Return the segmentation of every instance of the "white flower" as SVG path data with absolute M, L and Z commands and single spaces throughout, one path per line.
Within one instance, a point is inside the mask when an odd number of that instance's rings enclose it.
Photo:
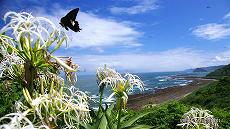
M 51 129 L 47 126 L 45 125 L 37 126 L 39 127 L 34 126 L 32 122 L 26 117 L 26 114 L 30 111 L 28 110 L 23 113 L 14 113 L 8 114 L 1 118 L 0 117 L 0 121 L 5 121 L 3 122 L 10 120 L 10 122 L 6 124 L 0 125 L 0 129 L 42 129 L 40 128 L 47 129 Z
M 20 37 L 23 35 L 24 35 L 31 38 L 28 40 L 34 41 L 34 39 L 40 39 L 40 40 L 43 44 L 42 48 L 43 47 L 46 47 L 47 43 L 46 45 L 47 42 L 55 40 L 57 38 L 61 38 L 59 37 L 63 36 L 67 38 L 67 35 L 66 35 L 59 30 L 50 20 L 43 17 L 35 17 L 30 14 L 31 13 L 23 12 L 19 13 L 13 12 L 7 12 L 4 16 L 4 20 L 6 21 L 9 16 L 10 19 L 9 23 L 2 28 L 0 32 L 1 33 L 7 32 L 11 30 L 13 31 L 12 34 L 18 42 L 20 41 Z M 20 44 L 16 43 L 19 47 L 20 49 L 21 47 L 21 45 Z
M 100 83 L 99 82 L 99 86 L 104 85 L 108 85 L 112 87 L 113 92 L 108 98 L 108 100 L 115 96 L 118 98 L 122 98 L 124 104 L 124 108 L 126 104 L 128 99 L 128 95 L 131 89 L 133 89 L 134 86 L 136 86 L 142 91 L 144 90 L 143 86 L 144 84 L 140 79 L 138 76 L 127 73 L 123 78 L 119 73 L 112 69 L 106 67 L 104 68 L 98 68 L 97 71 L 97 77 Z
M 14 52 L 10 53 L 8 52 L 6 47 L 4 46 L 0 46 L 0 53 L 3 57 L 3 58 L 0 63 L 0 77 L 2 77 L 4 72 L 7 72 L 9 74 L 14 75 L 13 65 L 23 65 L 24 61 L 18 56 Z
M 208 114 L 212 112 L 208 110 L 204 110 L 196 108 L 192 107 L 194 108 L 191 108 L 191 110 L 183 115 L 183 119 L 181 119 L 181 124 L 176 125 L 178 126 L 182 126 L 184 128 L 196 128 L 203 127 L 207 129 L 217 129 L 218 127 L 218 120 L 213 117 L 215 116 Z

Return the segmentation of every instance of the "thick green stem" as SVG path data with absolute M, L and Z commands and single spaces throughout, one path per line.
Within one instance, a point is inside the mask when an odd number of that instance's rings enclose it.
M 100 97 L 99 102 L 99 112 L 101 109 L 102 105 L 102 101 L 103 97 L 104 89 L 105 86 L 102 84 L 99 88 Z
M 30 61 L 26 61 L 24 64 L 25 71 L 25 75 L 26 87 L 31 95 L 34 89 L 34 87 L 33 82 L 36 76 L 36 71 L 34 67 L 31 63 Z
M 102 109 L 102 102 L 104 90 L 104 85 L 102 84 L 99 88 L 99 92 L 100 96 L 99 101 L 99 108 L 97 114 L 98 117 Z
M 103 93 L 102 91 L 100 94 L 99 107 L 99 112 L 102 106 Z
M 117 105 L 118 109 L 118 120 L 117 129 L 120 129 L 120 121 L 121 117 L 122 103 L 122 98 L 119 98 L 117 99 L 118 103 L 117 101 L 118 107 Z

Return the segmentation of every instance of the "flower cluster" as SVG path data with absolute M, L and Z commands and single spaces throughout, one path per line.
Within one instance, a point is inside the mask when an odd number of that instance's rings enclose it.
M 0 78 L 4 76 L 3 75 L 4 73 L 8 74 L 12 76 L 14 76 L 13 66 L 16 65 L 20 66 L 23 65 L 24 61 L 15 53 L 13 52 L 9 53 L 7 50 L 7 47 L 2 45 L 1 47 L 0 45 L 0 54 L 1 54 L 3 58 L 1 59 L 0 68 Z
M 59 37 L 61 33 L 51 21 L 43 17 L 35 17 L 29 13 L 25 12 L 18 13 L 14 12 L 7 12 L 4 16 L 3 20 L 4 19 L 6 22 L 7 18 L 10 18 L 10 22 L 1 29 L 1 33 L 11 30 L 13 31 L 12 33 L 18 42 L 19 40 L 20 42 L 20 37 L 23 35 L 27 35 L 28 37 L 28 33 L 32 38 L 39 38 L 43 44 L 44 45 L 50 40 L 54 40 L 55 38 L 59 38 Z M 53 37 L 51 36 L 50 35 L 51 32 L 55 32 Z
M 113 93 L 107 98 L 110 99 L 115 95 L 115 97 L 120 98 L 122 99 L 124 108 L 125 108 L 128 98 L 128 94 L 133 87 L 135 86 L 139 88 L 142 92 L 144 90 L 143 85 L 144 85 L 143 83 L 137 75 L 134 75 L 127 73 L 122 77 L 119 73 L 114 70 L 110 68 L 98 68 L 97 73 L 97 77 L 100 83 L 99 82 L 99 86 L 104 85 L 109 85 L 113 91 Z
M 54 90 L 49 93 L 50 94 L 39 95 L 34 99 L 32 99 L 28 92 L 29 91 L 25 89 L 23 90 L 25 98 L 32 108 L 27 108 L 22 104 L 17 108 L 21 113 L 20 109 L 26 109 L 26 110 L 30 109 L 30 111 L 35 115 L 32 115 L 36 121 L 40 122 L 44 125 L 46 125 L 50 127 L 57 126 L 61 126 L 57 124 L 61 122 L 59 121 L 64 121 L 65 125 L 69 128 L 76 128 L 79 123 L 80 122 L 89 123 L 91 119 L 89 114 L 88 99 L 87 95 L 85 93 L 75 89 L 74 87 L 69 87 L 71 88 L 65 88 L 65 93 L 62 89 L 59 91 Z
M 0 117 L 0 121 L 8 120 L 6 121 L 10 120 L 10 122 L 6 124 L 0 125 L 0 129 L 51 129 L 47 126 L 43 125 L 37 127 L 33 125 L 33 124 L 26 116 L 28 112 L 28 111 L 23 112 L 25 113 L 12 113 L 5 116 L 1 118 Z
M 204 110 L 196 108 L 192 107 L 194 108 L 191 108 L 191 110 L 183 115 L 183 119 L 181 119 L 181 124 L 179 124 L 177 125 L 187 129 L 190 128 L 198 128 L 203 127 L 207 129 L 217 129 L 218 127 L 218 120 L 214 118 L 214 116 L 209 114 L 212 113 L 208 110 Z

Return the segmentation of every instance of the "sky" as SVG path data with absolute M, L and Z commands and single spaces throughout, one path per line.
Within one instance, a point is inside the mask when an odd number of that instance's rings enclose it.
M 69 56 L 73 57 L 74 62 L 80 65 L 80 71 L 86 71 L 86 73 L 91 73 L 95 72 L 96 68 L 105 64 L 120 71 L 127 72 L 155 72 L 178 71 L 193 68 L 229 64 L 230 62 L 230 0 L 0 0 L 0 15 L 2 18 L 7 11 L 23 12 L 24 11 L 32 13 L 32 15 L 46 17 L 56 24 L 57 26 L 68 34 L 69 38 L 68 42 L 69 46 L 68 49 L 64 46 L 54 54 L 58 56 Z M 67 31 L 59 25 L 60 19 L 64 16 L 71 10 L 78 7 L 81 9 L 77 16 L 78 21 L 82 31 L 77 33 L 71 31 Z M 3 20 L 0 20 L 0 27 L 3 27 L 5 24 Z

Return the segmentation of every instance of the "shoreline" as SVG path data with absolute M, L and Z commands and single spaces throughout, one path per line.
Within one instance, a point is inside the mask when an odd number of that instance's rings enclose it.
M 142 108 L 143 106 L 148 105 L 160 104 L 169 101 L 174 100 L 178 100 L 186 96 L 187 95 L 203 86 L 212 82 L 216 80 L 212 79 L 207 79 L 200 77 L 195 77 L 181 76 L 177 76 L 174 78 L 181 79 L 191 80 L 193 81 L 187 84 L 188 85 L 182 86 L 178 85 L 178 86 L 169 87 L 162 89 L 156 89 L 151 92 L 145 93 L 136 94 L 132 95 L 129 95 L 127 106 L 130 109 L 137 110 Z

